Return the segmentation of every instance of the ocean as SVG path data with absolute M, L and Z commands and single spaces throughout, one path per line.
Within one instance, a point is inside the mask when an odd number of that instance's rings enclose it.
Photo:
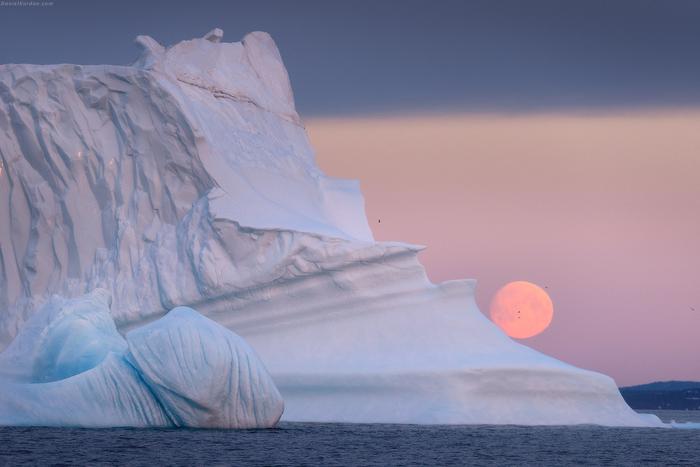
M 521 426 L 440 426 L 361 424 L 281 423 L 278 428 L 265 430 L 116 429 L 81 429 L 26 427 L 0 427 L 0 465 L 35 464 L 144 465 L 251 465 L 255 466 L 310 465 L 332 466 L 339 465 L 383 466 L 392 465 L 602 465 L 700 465 L 700 430 L 620 428 L 588 426 L 527 427 Z M 700 422 L 700 411 L 660 411 L 655 413 L 665 421 Z

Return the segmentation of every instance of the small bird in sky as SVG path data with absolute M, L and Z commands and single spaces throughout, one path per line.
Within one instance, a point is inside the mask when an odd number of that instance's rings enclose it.
M 381 223 L 381 219 L 378 219 L 378 223 Z

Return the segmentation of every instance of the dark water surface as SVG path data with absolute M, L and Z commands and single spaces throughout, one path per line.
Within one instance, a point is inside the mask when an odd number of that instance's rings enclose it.
M 282 423 L 279 428 L 268 430 L 245 430 L 237 431 L 169 429 L 76 429 L 0 427 L 0 465 L 36 464 L 207 465 L 425 465 L 559 465 L 582 464 L 639 465 L 647 464 L 700 465 L 700 430 L 619 428 L 607 428 L 591 426 L 557 427 L 369 425 L 336 424 Z M 656 413 L 664 420 L 687 421 L 700 421 L 700 413 L 665 411 Z

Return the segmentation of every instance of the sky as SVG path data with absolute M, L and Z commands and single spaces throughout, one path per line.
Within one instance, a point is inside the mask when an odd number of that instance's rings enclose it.
M 235 41 L 251 30 L 266 30 L 275 38 L 289 72 L 298 109 L 307 126 L 320 166 L 332 176 L 360 179 L 371 227 L 377 239 L 410 241 L 428 246 L 421 258 L 433 282 L 466 277 L 478 279 L 477 300 L 483 311 L 498 288 L 510 280 L 527 280 L 547 286 L 556 310 L 550 329 L 523 343 L 574 364 L 610 374 L 621 385 L 664 379 L 700 379 L 700 174 L 700 1 L 597 0 L 371 1 L 109 1 L 55 0 L 47 6 L 0 6 L 0 63 L 42 63 L 129 64 L 139 55 L 132 39 L 146 33 L 165 45 L 200 36 L 216 26 L 224 29 L 224 40 Z
M 128 64 L 138 56 L 133 40 L 138 34 L 149 34 L 165 45 L 200 36 L 217 26 L 225 31 L 225 40 L 236 41 L 252 30 L 266 30 L 276 39 L 290 74 L 299 110 L 304 117 L 418 112 L 583 110 L 592 108 L 693 107 L 700 104 L 700 26 L 700 3 L 695 0 L 476 0 L 400 0 L 308 1 L 303 0 L 255 1 L 152 1 L 54 0 L 50 7 L 0 7 L 0 63 L 43 63 Z
M 307 125 L 322 169 L 332 175 L 361 179 L 370 224 L 377 239 L 406 241 L 429 247 L 419 256 L 433 282 L 469 277 L 477 279 L 477 304 L 486 312 L 493 294 L 508 281 L 526 280 L 547 288 L 554 304 L 554 318 L 547 331 L 521 342 L 573 364 L 612 375 L 620 385 L 657 380 L 700 380 L 700 182 L 700 111 L 692 113 L 666 113 L 584 116 L 559 114 L 503 116 L 464 115 L 315 119 Z

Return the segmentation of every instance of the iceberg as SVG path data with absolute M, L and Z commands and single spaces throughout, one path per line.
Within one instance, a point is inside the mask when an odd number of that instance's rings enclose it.
M 223 43 L 223 31 L 216 29 L 202 37 L 165 47 L 146 35 L 135 40 L 143 51 L 132 66 L 2 65 L 0 71 L 0 344 L 17 359 L 44 354 L 36 371 L 13 366 L 17 378 L 43 378 L 61 392 L 65 382 L 78 378 L 82 387 L 106 396 L 114 391 L 109 382 L 139 375 L 149 387 L 172 386 L 193 376 L 173 360 L 178 349 L 171 348 L 161 372 L 152 369 L 159 356 L 144 333 L 171 309 L 186 305 L 243 337 L 257 351 L 285 401 L 284 421 L 428 423 L 576 424 L 658 426 L 658 419 L 639 416 L 626 405 L 611 377 L 573 367 L 512 341 L 480 313 L 475 303 L 473 279 L 431 284 L 417 256 L 423 247 L 399 242 L 376 242 L 369 228 L 358 182 L 327 177 L 317 166 L 302 121 L 297 114 L 287 72 L 272 37 L 259 31 L 246 35 L 241 42 Z M 18 333 L 54 295 L 76 298 L 96 288 L 106 289 L 112 298 L 111 313 L 118 333 L 127 335 L 130 357 L 120 357 L 124 345 L 107 322 L 96 318 L 55 339 L 76 339 L 75 355 L 59 356 Z M 139 415 L 132 399 L 114 401 L 130 423 L 159 424 L 160 418 L 191 424 L 200 415 L 171 411 L 184 397 L 205 408 L 221 389 L 213 385 L 187 396 L 151 391 L 148 395 L 163 404 L 159 413 L 146 396 L 137 398 L 145 411 Z M 169 336 L 196 360 L 221 357 L 220 349 L 179 331 Z M 168 315 L 164 322 L 175 323 L 182 318 Z M 135 353 L 128 338 L 141 343 Z
M 237 335 L 186 307 L 175 308 L 162 318 L 129 333 L 124 340 L 119 334 L 109 312 L 109 293 L 99 289 L 85 296 L 69 300 L 56 296 L 32 317 L 8 349 L 0 355 L 0 425 L 108 427 L 121 426 L 141 427 L 264 428 L 276 425 L 283 411 L 283 401 L 269 374 L 252 349 Z
M 173 425 L 184 427 L 251 428 L 270 427 L 276 425 L 282 414 L 284 406 L 281 396 L 265 367 L 255 353 L 244 340 L 229 330 L 186 307 L 177 307 L 161 319 L 128 333 L 129 352 L 125 357 L 149 388 Z

